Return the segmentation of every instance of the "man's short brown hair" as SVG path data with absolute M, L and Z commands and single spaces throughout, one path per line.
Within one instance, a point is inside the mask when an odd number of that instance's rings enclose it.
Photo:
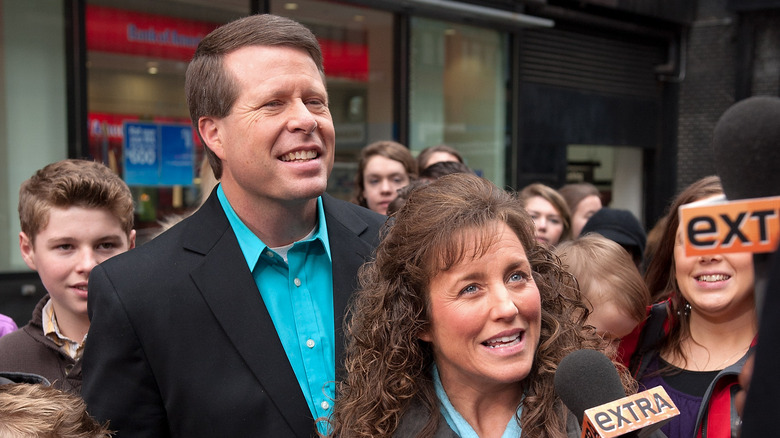
M 267 14 L 245 17 L 228 23 L 214 30 L 201 40 L 186 72 L 185 89 L 192 122 L 199 135 L 198 122 L 201 117 L 208 116 L 219 118 L 226 117 L 230 112 L 239 92 L 236 80 L 224 69 L 223 60 L 226 55 L 241 48 L 251 46 L 271 46 L 296 48 L 307 52 L 324 76 L 323 59 L 319 43 L 314 35 L 309 29 L 297 22 L 288 18 Z M 222 169 L 221 161 L 200 137 L 216 179 L 221 179 Z
M 18 209 L 21 229 L 33 243 L 37 234 L 48 225 L 49 213 L 52 207 L 67 208 L 73 206 L 94 209 L 106 209 L 119 221 L 124 232 L 129 236 L 133 228 L 134 223 L 132 195 L 128 187 L 121 178 L 102 163 L 84 160 L 66 159 L 48 165 L 39 170 L 29 179 L 23 182 L 20 189 Z

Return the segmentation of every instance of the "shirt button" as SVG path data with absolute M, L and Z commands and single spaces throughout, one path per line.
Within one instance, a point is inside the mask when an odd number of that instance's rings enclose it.
M 330 404 L 326 401 L 323 401 L 321 404 L 321 408 L 325 410 L 329 409 L 330 408 Z
M 269 251 L 266 252 L 266 255 L 271 258 L 275 257 L 273 252 L 269 250 Z
M 301 285 L 301 280 L 299 278 L 295 278 L 294 281 L 295 286 L 300 287 Z
M 315 344 L 315 341 L 311 339 L 310 339 L 306 341 L 306 346 L 309 348 L 314 348 Z

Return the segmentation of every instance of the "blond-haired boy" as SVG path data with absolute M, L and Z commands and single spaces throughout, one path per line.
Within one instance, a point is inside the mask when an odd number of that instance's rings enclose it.
M 29 437 L 87 438 L 108 438 L 112 436 L 107 424 L 100 424 L 86 412 L 86 405 L 80 396 L 41 384 L 19 383 L 9 383 L 0 386 L 0 419 L 0 437 L 14 437 L 18 438 Z
M 133 248 L 135 244 L 135 231 L 133 227 L 133 201 L 129 189 L 119 176 L 102 164 L 90 161 L 69 159 L 50 164 L 39 170 L 21 185 L 18 207 L 21 227 L 19 241 L 22 257 L 30 268 L 37 271 L 48 294 L 39 301 L 28 324 L 17 331 L 0 338 L 0 371 L 16 371 L 38 374 L 48 379 L 56 389 L 79 393 L 81 385 L 81 354 L 90 322 L 87 313 L 87 288 L 89 274 L 94 266 L 115 255 Z

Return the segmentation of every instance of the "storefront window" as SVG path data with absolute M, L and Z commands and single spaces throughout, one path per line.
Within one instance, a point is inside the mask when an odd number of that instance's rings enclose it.
M 158 222 L 173 215 L 182 214 L 198 206 L 201 195 L 199 180 L 203 149 L 191 125 L 184 90 L 185 71 L 199 41 L 213 29 L 226 22 L 249 14 L 249 0 L 224 1 L 209 7 L 194 0 L 177 2 L 176 6 L 167 2 L 147 1 L 94 0 L 86 4 L 87 87 L 88 103 L 88 156 L 103 162 L 120 174 L 132 189 L 136 205 L 136 226 L 141 244 L 159 230 Z M 210 191 L 211 187 L 202 187 L 203 191 Z
M 586 182 L 595 185 L 601 193 L 602 200 L 605 206 L 629 210 L 638 218 L 644 218 L 643 173 L 643 149 L 639 147 L 624 146 L 582 145 L 567 145 L 567 168 L 566 183 Z
M 67 114 L 66 95 L 65 28 L 63 2 L 46 0 L 0 1 L 0 19 L 2 23 L 2 34 L 0 38 L 0 51 L 2 62 L 0 74 L 0 168 L 0 249 L 0 271 L 29 271 L 20 256 L 18 235 L 20 230 L 17 210 L 19 186 L 38 169 L 51 162 L 67 158 Z
M 230 0 L 207 7 L 205 2 L 190 0 L 186 8 L 153 1 L 92 0 L 86 5 L 89 147 L 89 157 L 101 160 L 119 173 L 131 187 L 136 201 L 136 218 L 141 242 L 159 230 L 158 221 L 168 216 L 184 213 L 198 205 L 201 193 L 198 183 L 199 168 L 203 155 L 203 147 L 191 127 L 184 92 L 184 78 L 187 65 L 200 39 L 220 24 L 249 14 L 249 0 Z M 392 14 L 317 1 L 281 2 L 272 1 L 271 12 L 298 20 L 312 29 L 320 40 L 324 56 L 333 117 L 337 134 L 337 160 L 328 190 L 337 197 L 348 199 L 351 195 L 358 151 L 369 141 L 392 138 L 392 50 Z
M 394 139 L 393 110 L 394 95 L 393 82 L 393 17 L 390 13 L 325 1 L 303 0 L 295 1 L 271 0 L 271 13 L 289 17 L 309 27 L 317 37 L 323 50 L 325 70 L 331 110 L 336 132 L 336 161 L 333 172 L 329 180 L 328 192 L 339 199 L 350 199 L 352 194 L 359 150 L 369 142 Z
M 467 164 L 479 174 L 503 187 L 505 180 L 506 97 L 506 67 L 507 61 L 506 36 L 498 31 L 417 17 L 411 20 L 410 103 L 410 148 L 416 152 L 430 146 L 446 144 L 460 151 Z

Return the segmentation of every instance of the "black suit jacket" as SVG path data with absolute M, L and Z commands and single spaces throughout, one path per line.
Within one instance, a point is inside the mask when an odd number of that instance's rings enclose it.
M 309 437 L 315 432 L 314 422 L 276 331 L 233 232 L 214 192 L 200 210 L 157 238 L 127 253 L 115 257 L 92 269 L 89 284 L 89 310 L 91 325 L 84 352 L 82 393 L 91 414 L 101 421 L 111 420 L 111 429 L 120 431 L 118 436 L 180 437 Z M 384 217 L 363 208 L 323 195 L 323 202 L 332 255 L 337 368 L 343 356 L 343 333 L 341 327 L 348 300 L 357 286 L 356 271 L 372 255 Z

